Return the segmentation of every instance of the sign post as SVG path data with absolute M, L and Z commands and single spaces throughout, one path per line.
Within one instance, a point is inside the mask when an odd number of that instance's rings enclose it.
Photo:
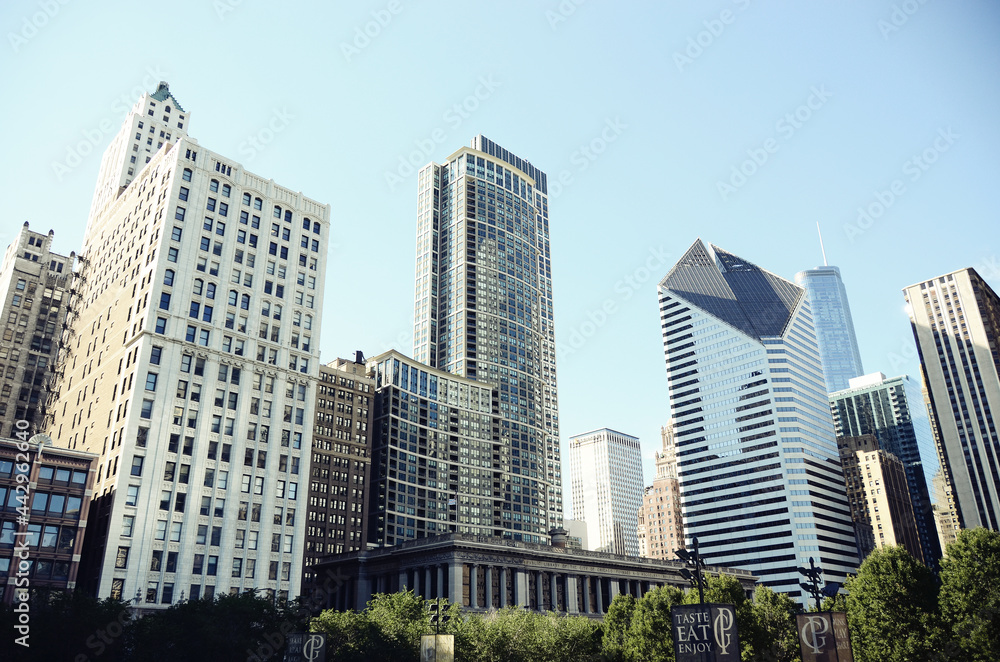
M 850 641 L 846 614 L 842 612 L 813 612 L 797 615 L 797 629 L 803 662 L 854 662 Z
M 454 635 L 450 634 L 433 634 L 421 636 L 420 662 L 454 662 L 455 658 L 454 653 Z
M 722 603 L 709 603 L 707 604 L 674 606 L 671 611 L 675 657 L 678 662 L 740 662 L 740 646 L 734 605 Z
M 285 662 L 326 662 L 326 634 L 316 633 L 289 633 L 287 639 Z

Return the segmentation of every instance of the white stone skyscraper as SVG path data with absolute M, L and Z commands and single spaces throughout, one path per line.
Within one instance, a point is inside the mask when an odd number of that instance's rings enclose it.
M 144 608 L 165 607 L 176 601 L 253 588 L 280 598 L 299 594 L 319 351 L 329 207 L 243 169 L 239 164 L 204 148 L 185 135 L 189 118 L 162 82 L 156 93 L 144 95 L 133 108 L 105 154 L 80 257 L 81 268 L 58 368 L 61 374 L 48 431 L 57 444 L 100 454 L 92 515 L 81 565 L 81 585 L 99 597 L 140 598 Z
M 549 530 L 562 522 L 562 483 L 559 438 L 547 186 L 546 174 L 480 134 L 441 164 L 431 163 L 419 172 L 414 325 L 414 359 L 433 367 L 493 385 L 499 390 L 502 452 L 495 462 L 499 466 L 511 465 L 513 484 L 504 483 L 493 489 L 516 496 L 513 506 L 524 518 L 514 522 L 512 538 L 529 542 L 547 542 Z
M 805 601 L 796 568 L 814 558 L 828 581 L 841 581 L 858 566 L 852 520 L 808 302 L 802 288 L 718 247 L 705 245 L 699 238 L 659 284 L 659 302 L 686 538 L 698 537 L 700 550 L 708 563 L 745 568 L 761 578 L 761 583 Z
M 605 428 L 571 437 L 569 443 L 571 474 L 571 490 L 574 518 L 586 522 L 589 549 L 630 556 L 640 556 L 640 551 L 637 527 L 637 515 L 642 502 L 644 488 L 640 442 L 638 438 Z
M 864 374 L 858 345 L 845 286 L 841 278 L 840 271 L 836 266 L 824 266 L 795 273 L 795 283 L 806 290 L 810 305 L 818 348 L 821 358 L 826 387 L 828 393 L 848 388 L 850 379 Z

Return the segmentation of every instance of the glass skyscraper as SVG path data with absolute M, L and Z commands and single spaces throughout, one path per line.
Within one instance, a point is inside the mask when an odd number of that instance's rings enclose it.
M 830 394 L 831 409 L 838 437 L 859 437 L 863 435 L 875 435 L 879 448 L 896 456 L 903 464 L 924 562 L 933 568 L 942 554 L 934 520 L 931 480 L 940 468 L 929 420 L 919 384 L 908 376 L 901 376 L 889 379 L 879 372 L 850 380 L 850 388 Z
M 904 288 L 928 396 L 930 413 L 937 428 L 937 439 L 944 469 L 946 489 L 953 494 L 959 527 L 966 528 L 984 527 L 1000 531 L 1000 436 L 996 431 L 994 410 L 1000 411 L 1000 299 L 974 269 L 963 269 Z
M 834 266 L 824 266 L 800 272 L 795 275 L 795 283 L 805 289 L 810 303 L 818 348 L 821 357 L 826 388 L 829 393 L 847 388 L 849 379 L 863 374 L 861 359 L 845 286 L 842 282 L 839 269 Z
M 727 251 L 696 241 L 658 286 L 659 302 L 686 538 L 697 537 L 706 562 L 751 570 L 763 583 L 805 602 L 796 568 L 814 558 L 828 581 L 841 581 L 858 566 L 853 525 L 808 302 L 803 289 Z
M 532 542 L 548 542 L 548 531 L 562 522 L 562 496 L 546 175 L 528 162 L 480 135 L 450 156 L 444 164 L 430 163 L 419 172 L 415 297 L 414 358 L 432 367 L 490 384 L 499 390 L 502 447 L 511 459 L 513 485 L 494 485 L 494 490 L 513 494 L 511 518 L 515 516 L 512 538 Z

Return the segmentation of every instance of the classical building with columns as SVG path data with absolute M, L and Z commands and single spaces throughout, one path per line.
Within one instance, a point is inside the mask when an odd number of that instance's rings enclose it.
M 669 584 L 683 589 L 690 584 L 679 574 L 684 564 L 678 561 L 642 558 L 567 548 L 565 544 L 565 530 L 551 532 L 553 545 L 528 543 L 490 536 L 455 533 L 412 540 L 393 546 L 348 553 L 326 558 L 315 566 L 317 576 L 327 579 L 326 607 L 341 610 L 362 610 L 374 594 L 410 590 L 427 599 L 445 598 L 470 610 L 483 611 L 517 605 L 533 610 L 602 618 L 615 596 L 626 592 L 638 598 L 653 588 Z M 707 574 L 729 574 L 738 578 L 749 595 L 758 579 L 747 570 L 709 566 Z

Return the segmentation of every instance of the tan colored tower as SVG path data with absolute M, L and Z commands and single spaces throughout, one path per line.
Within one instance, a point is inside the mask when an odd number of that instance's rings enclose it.
M 923 560 L 904 469 L 901 461 L 894 455 L 879 448 L 878 439 L 873 435 L 864 435 L 859 437 L 839 437 L 838 442 L 852 515 L 857 529 L 871 532 L 871 536 L 858 534 L 859 552 L 862 560 L 875 549 L 890 545 L 904 546 L 919 562 Z
M 674 551 L 685 547 L 683 520 L 680 502 L 680 491 L 676 465 L 676 453 L 673 423 L 671 422 L 661 428 L 663 450 L 656 453 L 656 476 L 652 485 L 645 489 L 642 506 L 639 511 L 640 531 L 640 554 L 650 558 L 670 559 L 674 558 Z

